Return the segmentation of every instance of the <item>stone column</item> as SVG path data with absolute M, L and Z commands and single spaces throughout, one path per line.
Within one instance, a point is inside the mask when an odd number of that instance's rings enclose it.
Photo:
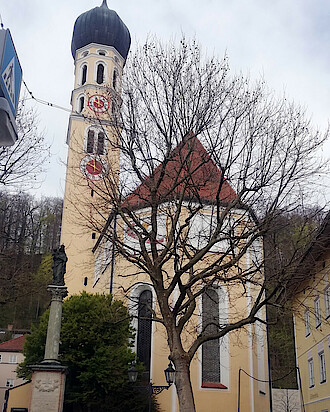
M 45 350 L 44 359 L 42 363 L 58 363 L 59 346 L 60 338 L 61 323 L 62 313 L 62 304 L 63 298 L 67 296 L 68 292 L 66 286 L 49 285 L 47 289 L 51 294 L 51 302 L 49 319 L 48 326 L 46 343 Z

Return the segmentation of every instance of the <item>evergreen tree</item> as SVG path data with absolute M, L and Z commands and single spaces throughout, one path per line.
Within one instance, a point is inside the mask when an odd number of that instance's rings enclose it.
M 145 411 L 148 403 L 147 391 L 135 391 L 133 386 L 129 384 L 127 372 L 129 363 L 134 360 L 134 355 L 130 348 L 130 341 L 133 336 L 133 332 L 130 326 L 130 319 L 127 310 L 121 302 L 113 299 L 112 295 L 91 295 L 83 292 L 81 295 L 73 296 L 64 301 L 61 333 L 60 356 L 61 363 L 69 368 L 66 385 L 65 396 L 65 410 L 73 411 L 103 412 L 107 411 L 116 412 L 140 412 Z M 32 327 L 32 334 L 27 337 L 24 349 L 25 361 L 19 365 L 19 375 L 27 379 L 31 378 L 31 371 L 28 365 L 38 364 L 43 358 L 47 330 L 49 310 L 41 317 L 39 327 Z

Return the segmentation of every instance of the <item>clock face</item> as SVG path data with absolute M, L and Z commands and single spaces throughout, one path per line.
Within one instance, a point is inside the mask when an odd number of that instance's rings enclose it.
M 89 98 L 88 103 L 89 108 L 94 112 L 98 113 L 102 113 L 107 111 L 109 107 L 109 102 L 104 96 L 100 95 L 94 95 Z
M 108 170 L 108 166 L 106 161 L 100 157 L 96 156 L 86 155 L 82 160 L 80 166 L 81 171 L 83 175 L 87 178 L 91 180 L 98 180 L 103 179 L 106 174 Z

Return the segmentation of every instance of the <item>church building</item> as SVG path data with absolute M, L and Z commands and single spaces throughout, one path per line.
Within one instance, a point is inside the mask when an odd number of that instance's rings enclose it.
M 161 321 L 151 321 L 159 318 L 160 307 L 152 280 L 142 269 L 142 260 L 148 255 L 166 256 L 169 241 L 180 227 L 179 239 L 162 268 L 164 275 L 164 292 L 171 289 L 167 304 L 173 311 L 180 302 L 177 323 L 191 310 L 181 335 L 186 348 L 190 347 L 195 338 L 216 332 L 212 325 L 225 329 L 227 325 L 234 322 L 240 313 L 248 313 L 259 290 L 251 288 L 247 293 L 243 285 L 233 288 L 216 277 L 203 279 L 203 273 L 219 261 L 219 256 L 223 256 L 223 262 L 238 253 L 237 248 L 244 248 L 243 231 L 254 222 L 247 209 L 238 203 L 224 219 L 223 230 L 214 241 L 214 246 L 177 280 L 176 269 L 179 263 L 184 267 L 190 256 L 197 255 L 212 238 L 215 216 L 235 202 L 236 194 L 193 131 L 186 134 L 168 156 L 168 163 L 158 165 L 143 183 L 136 185 L 125 199 L 120 198 L 121 149 L 120 145 L 121 125 L 118 120 L 121 103 L 122 77 L 131 42 L 129 31 L 116 12 L 108 8 L 106 0 L 102 4 L 80 15 L 75 22 L 71 47 L 75 68 L 75 78 L 71 101 L 72 108 L 67 135 L 68 155 L 61 238 L 68 257 L 65 282 L 70 295 L 84 291 L 92 293 L 111 293 L 126 303 L 132 316 L 136 335 L 133 347 L 139 361 L 144 363 L 144 380 L 155 385 L 164 385 L 164 370 L 167 366 L 170 352 L 166 330 Z M 197 412 L 235 411 L 256 412 L 268 412 L 270 402 L 266 326 L 258 321 L 240 330 L 201 344 L 195 351 L 190 366 L 190 376 Z M 173 385 L 156 396 L 161 408 L 167 412 L 179 412 L 176 389 Z M 263 252 L 260 240 L 259 246 L 245 255 L 237 265 L 237 270 L 248 271 L 255 263 L 254 255 Z M 188 284 L 193 272 L 200 280 L 194 282 L 185 299 L 193 295 L 195 306 L 191 309 L 180 301 L 180 291 Z M 153 188 L 154 181 L 160 181 L 155 198 Z M 260 309 L 259 318 L 265 319 L 264 309 Z M 151 235 L 153 225 L 157 225 L 157 233 Z M 234 269 L 230 269 L 230 279 L 234 278 Z M 153 205 L 157 210 L 157 215 L 152 214 Z M 180 216 L 175 217 L 180 203 Z M 234 246 L 233 237 L 240 239 Z

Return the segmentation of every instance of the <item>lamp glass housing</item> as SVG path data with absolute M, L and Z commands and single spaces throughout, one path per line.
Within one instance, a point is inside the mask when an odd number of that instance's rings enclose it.
M 174 382 L 175 376 L 175 371 L 173 367 L 172 362 L 170 362 L 167 368 L 164 371 L 167 384 L 170 385 Z
M 134 383 L 136 382 L 138 374 L 138 370 L 136 368 L 134 364 L 129 368 L 128 373 L 129 382 Z

